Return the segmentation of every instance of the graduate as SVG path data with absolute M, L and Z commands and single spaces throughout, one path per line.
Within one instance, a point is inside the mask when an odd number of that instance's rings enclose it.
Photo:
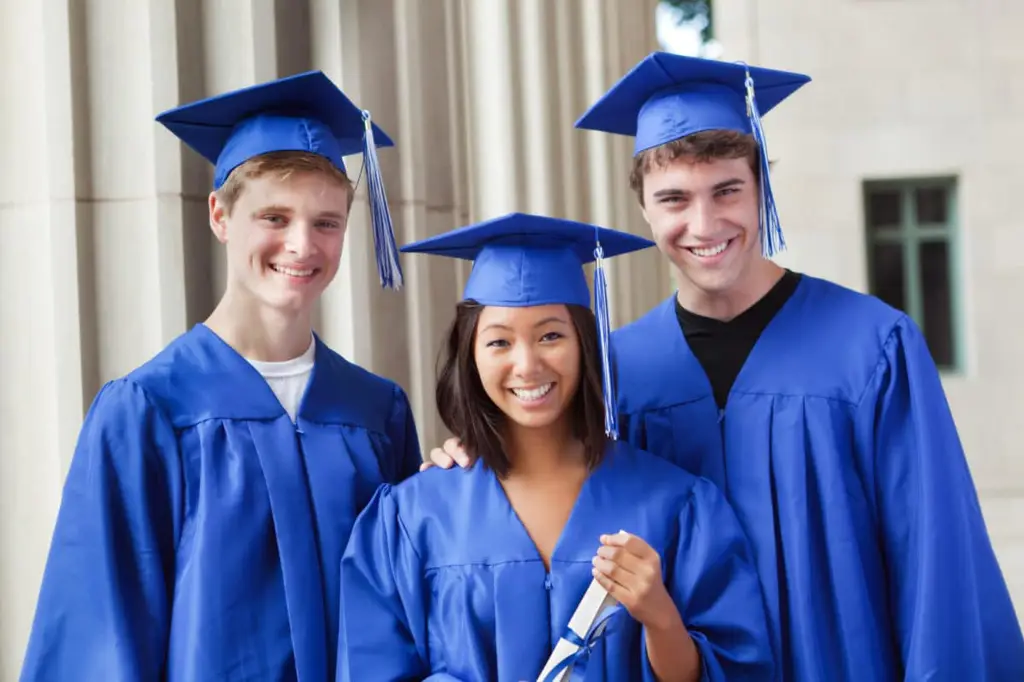
M 67 478 L 23 668 L 21 680 L 162 680 L 187 682 L 292 680 L 316 682 L 334 678 L 339 594 L 337 570 L 353 521 L 381 482 L 399 482 L 417 470 L 421 457 L 408 399 L 397 385 L 358 367 L 328 348 L 311 330 L 312 309 L 338 270 L 354 188 L 341 157 L 362 152 L 369 187 L 383 284 L 394 288 L 402 283 L 374 148 L 392 143 L 322 72 L 310 72 L 228 93 L 163 113 L 157 120 L 215 166 L 209 213 L 211 228 L 227 252 L 227 289 L 213 313 L 139 368 L 104 385 L 88 410 Z
M 769 259 L 785 246 L 769 177 L 769 156 L 760 118 L 810 80 L 806 75 L 654 52 L 638 64 L 583 115 L 576 127 L 635 137 L 632 184 L 659 248 L 675 266 L 679 290 L 640 320 L 612 334 L 623 428 L 628 441 L 717 483 L 727 495 L 753 545 L 767 602 L 782 680 L 894 680 L 1024 680 L 1024 646 L 1018 621 L 987 533 L 977 495 L 940 378 L 921 332 L 908 316 L 873 298 L 818 278 L 784 270 Z
M 438 410 L 446 426 L 463 441 L 473 460 L 466 470 L 433 468 L 398 485 L 383 485 L 357 521 L 343 559 L 338 680 L 356 682 L 403 680 L 522 681 L 544 680 L 581 681 L 770 680 L 774 671 L 763 600 L 746 542 L 731 509 L 713 484 L 618 440 L 612 388 L 607 366 L 607 294 L 602 259 L 654 245 L 649 240 L 581 223 L 524 214 L 510 214 L 408 245 L 402 250 L 472 260 L 473 267 L 448 336 L 436 391 Z M 567 627 L 582 598 L 594 581 L 615 603 L 580 633 Z M 596 322 L 583 265 L 595 261 Z M 567 658 L 548 661 L 559 641 L 576 646 Z
M 576 127 L 635 137 L 631 183 L 659 249 L 674 266 L 678 290 L 643 318 L 611 334 L 624 439 L 715 483 L 725 492 L 753 546 L 770 620 L 780 679 L 806 681 L 970 680 L 974 682 L 1024 680 L 1024 638 L 989 538 L 965 456 L 938 374 L 921 331 L 908 316 L 874 298 L 821 279 L 780 268 L 769 259 L 785 245 L 770 182 L 768 150 L 760 118 L 810 81 L 807 75 L 655 52 L 635 66 L 580 118 Z M 462 448 L 452 438 L 429 456 L 442 467 L 469 463 Z

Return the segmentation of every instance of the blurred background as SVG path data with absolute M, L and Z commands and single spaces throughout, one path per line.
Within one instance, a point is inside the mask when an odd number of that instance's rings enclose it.
M 317 67 L 325 71 L 397 141 L 380 155 L 401 243 L 516 209 L 584 220 L 644 234 L 646 229 L 627 183 L 632 141 L 573 129 L 573 122 L 600 94 L 646 54 L 657 49 L 806 72 L 815 80 L 765 118 L 776 193 L 789 247 L 781 264 L 877 295 L 915 317 L 941 370 L 1001 563 L 1024 617 L 1024 448 L 1017 442 L 1024 412 L 1024 355 L 1019 351 L 1024 280 L 1024 222 L 1017 200 L 1024 182 L 1024 38 L 1024 4 L 1007 0 L 733 0 L 662 2 L 654 0 L 387 0 L 0 0 L 0 500 L 0 681 L 17 678 L 66 471 L 84 412 L 102 383 L 133 369 L 209 313 L 222 290 L 224 266 L 207 224 L 208 165 L 152 120 L 161 110 L 227 90 Z M 407 287 L 399 293 L 379 291 L 361 183 L 340 274 L 321 304 L 316 327 L 327 342 L 354 361 L 402 383 L 413 403 L 425 450 L 446 436 L 432 412 L 436 351 L 466 273 L 445 259 L 403 258 Z M 670 271 L 655 252 L 613 259 L 610 275 L 614 325 L 630 322 L 673 291 Z

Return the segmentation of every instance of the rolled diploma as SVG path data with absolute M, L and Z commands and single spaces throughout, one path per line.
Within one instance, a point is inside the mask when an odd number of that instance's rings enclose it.
M 583 639 L 604 608 L 617 602 L 608 593 L 594 578 L 583 596 L 567 626 Z M 563 638 L 559 639 L 537 681 L 541 682 L 559 662 L 576 653 L 579 647 Z M 571 665 L 557 675 L 554 682 L 563 682 L 572 671 Z

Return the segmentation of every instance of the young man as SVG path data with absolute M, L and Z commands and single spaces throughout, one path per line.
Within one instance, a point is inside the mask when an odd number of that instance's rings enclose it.
M 675 265 L 679 291 L 644 317 L 612 334 L 623 435 L 635 444 L 717 482 L 732 503 L 753 546 L 771 621 L 780 677 L 786 680 L 1024 680 L 1024 639 L 987 534 L 975 490 L 940 380 L 920 331 L 908 317 L 877 300 L 819 279 L 784 270 L 768 259 L 783 243 L 771 188 L 760 116 L 810 80 L 805 75 L 657 53 L 644 59 L 580 118 L 577 127 L 636 137 L 632 184 L 659 248 Z
M 396 384 L 358 368 L 328 348 L 311 330 L 311 309 L 337 272 L 354 190 L 341 156 L 363 151 L 377 227 L 390 230 L 375 154 L 375 143 L 392 144 L 321 72 L 312 72 L 233 92 L 166 112 L 157 119 L 216 166 L 209 208 L 211 229 L 227 251 L 226 292 L 211 315 L 134 372 L 105 384 L 88 412 L 67 479 L 21 679 L 26 680 L 333 680 L 338 626 L 340 560 L 354 519 L 382 482 L 399 482 L 417 470 L 421 457 L 407 396 Z M 393 259 L 382 264 L 382 277 L 392 282 L 394 255 L 389 233 L 377 249 Z

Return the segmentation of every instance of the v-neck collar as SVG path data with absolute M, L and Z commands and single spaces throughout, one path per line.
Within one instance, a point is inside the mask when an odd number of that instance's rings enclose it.
M 620 529 L 599 527 L 601 515 L 591 513 L 592 509 L 615 502 L 604 491 L 604 482 L 616 465 L 618 443 L 612 442 L 607 447 L 602 462 L 585 478 L 565 524 L 559 534 L 550 558 L 552 570 L 559 563 L 590 563 L 600 544 L 600 535 L 614 533 Z M 481 467 L 481 474 L 487 477 L 491 495 L 498 501 L 498 508 L 514 525 L 515 541 L 524 555 L 528 555 L 543 563 L 541 554 L 511 502 L 497 475 L 478 461 L 475 466 Z

